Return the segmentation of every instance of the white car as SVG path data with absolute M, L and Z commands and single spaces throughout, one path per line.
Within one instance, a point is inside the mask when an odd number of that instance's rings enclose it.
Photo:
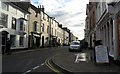
M 78 41 L 75 41 L 71 42 L 69 47 L 69 51 L 81 51 L 80 46 L 80 42 Z

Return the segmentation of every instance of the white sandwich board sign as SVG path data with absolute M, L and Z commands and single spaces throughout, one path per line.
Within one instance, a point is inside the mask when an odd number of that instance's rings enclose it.
M 109 63 L 108 53 L 107 48 L 106 46 L 100 45 L 95 47 L 95 51 L 96 63 Z

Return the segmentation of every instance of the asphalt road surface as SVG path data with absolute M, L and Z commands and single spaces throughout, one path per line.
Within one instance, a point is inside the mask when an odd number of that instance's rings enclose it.
M 33 49 L 36 51 L 24 52 L 19 51 L 21 52 L 15 52 L 10 55 L 3 55 L 2 58 L 2 70 L 3 74 L 5 72 L 19 72 L 25 74 L 29 72 L 52 72 L 54 71 L 50 69 L 46 64 L 47 59 L 55 55 L 63 53 L 71 53 L 69 52 L 68 51 L 68 47 L 66 46 L 64 47 L 55 47 L 47 48 Z

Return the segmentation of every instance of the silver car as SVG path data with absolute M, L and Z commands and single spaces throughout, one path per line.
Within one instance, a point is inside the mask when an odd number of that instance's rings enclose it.
M 80 42 L 78 41 L 75 41 L 71 42 L 69 47 L 69 51 L 81 51 L 80 46 Z

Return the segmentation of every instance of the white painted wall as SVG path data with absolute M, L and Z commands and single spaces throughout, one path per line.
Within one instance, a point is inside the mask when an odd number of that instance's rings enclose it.
M 28 19 L 27 16 L 28 15 L 18 9 L 10 5 L 9 6 L 9 11 L 6 11 L 0 8 L 1 13 L 4 13 L 8 15 L 8 23 L 7 27 L 9 32 L 9 38 L 11 34 L 12 35 L 16 35 L 16 39 L 15 42 L 16 40 L 15 45 L 17 47 L 12 47 L 12 49 L 26 48 L 28 48 L 28 36 L 27 38 L 28 34 L 28 22 L 26 21 L 24 21 L 25 27 L 25 31 L 23 32 L 26 32 L 26 35 L 24 35 L 24 47 L 19 46 L 19 39 L 20 35 L 17 33 L 21 30 L 18 29 L 20 29 L 19 22 L 19 18 L 23 18 Z M 12 22 L 12 17 L 16 18 L 17 20 L 16 26 L 16 30 L 12 29 L 11 30 Z

